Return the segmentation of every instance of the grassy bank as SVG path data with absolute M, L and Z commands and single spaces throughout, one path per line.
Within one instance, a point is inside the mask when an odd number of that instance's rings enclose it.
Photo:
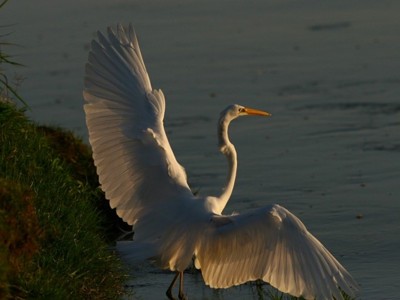
M 117 258 L 110 250 L 106 240 L 111 238 L 106 234 L 113 225 L 113 220 L 108 218 L 107 214 L 101 213 L 108 204 L 104 201 L 98 188 L 97 179 L 88 148 L 70 133 L 55 129 L 38 126 L 27 119 L 23 113 L 12 105 L 0 101 L 0 299 L 8 298 L 77 299 L 115 299 L 120 297 L 126 273 Z

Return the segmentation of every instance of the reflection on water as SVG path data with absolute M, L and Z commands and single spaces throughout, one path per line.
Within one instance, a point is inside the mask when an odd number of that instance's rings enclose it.
M 227 289 L 212 289 L 205 286 L 200 272 L 195 269 L 190 269 L 185 272 L 184 279 L 184 290 L 187 297 L 192 300 L 196 300 L 207 299 L 212 300 L 235 299 L 251 299 L 266 300 L 271 298 L 271 296 L 280 296 L 283 294 L 272 288 L 267 284 L 261 281 L 253 282 Z M 162 271 L 149 265 L 136 267 L 133 273 L 133 279 L 127 283 L 126 287 L 128 294 L 124 299 L 129 300 L 162 299 L 175 274 L 171 272 Z M 173 294 L 176 296 L 178 292 L 178 285 L 176 285 Z M 276 297 L 274 299 L 280 299 Z
M 242 211 L 270 203 L 279 203 L 300 217 L 311 232 L 323 242 L 353 275 L 362 287 L 361 299 L 398 299 L 400 274 L 399 203 L 400 154 L 399 63 L 398 14 L 400 2 L 366 0 L 361 2 L 315 1 L 254 1 L 250 3 L 239 1 L 147 1 L 79 1 L 19 0 L 9 2 L 1 12 L 1 24 L 13 24 L 10 40 L 24 47 L 15 49 L 16 60 L 28 66 L 18 71 L 26 78 L 20 91 L 32 108 L 31 116 L 42 123 L 54 123 L 69 128 L 86 138 L 81 95 L 84 64 L 87 58 L 88 45 L 96 30 L 119 21 L 133 21 L 138 33 L 143 53 L 154 87 L 163 89 L 167 99 L 166 128 L 177 158 L 187 170 L 191 186 L 203 194 L 217 194 L 225 181 L 227 169 L 225 158 L 216 151 L 216 122 L 220 110 L 230 103 L 238 103 L 271 111 L 274 116 L 267 120 L 253 119 L 236 120 L 231 127 L 231 137 L 238 151 L 239 169 L 236 190 L 225 212 Z M 133 299 L 160 299 L 173 276 L 148 267 L 143 269 L 133 269 Z M 199 274 L 186 274 L 186 289 L 191 299 L 259 299 L 259 290 L 251 284 L 219 292 L 206 288 Z

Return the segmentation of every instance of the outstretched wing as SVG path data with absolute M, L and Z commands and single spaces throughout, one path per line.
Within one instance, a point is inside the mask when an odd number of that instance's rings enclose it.
M 298 297 L 302 296 L 307 299 L 342 299 L 339 287 L 350 296 L 354 295 L 357 285 L 350 275 L 324 246 L 313 236 L 309 233 L 301 221 L 286 209 L 278 205 L 273 205 L 244 215 L 226 216 L 215 216 L 203 237 L 196 250 L 196 266 L 202 269 L 202 275 L 207 285 L 216 288 L 226 288 L 252 280 L 262 279 L 281 291 Z
M 161 90 L 153 90 L 140 50 L 136 36 L 131 24 L 127 30 L 118 24 L 116 32 L 109 28 L 106 37 L 98 31 L 98 41 L 93 40 L 86 67 L 83 96 L 85 100 L 84 107 L 89 135 L 89 140 L 92 147 L 94 160 L 102 188 L 112 208 L 116 208 L 117 214 L 129 224 L 135 224 L 138 219 L 145 215 L 168 206 L 173 207 L 181 200 L 192 195 L 187 183 L 185 171 L 177 162 L 169 143 L 164 129 L 163 122 L 165 110 L 165 99 Z

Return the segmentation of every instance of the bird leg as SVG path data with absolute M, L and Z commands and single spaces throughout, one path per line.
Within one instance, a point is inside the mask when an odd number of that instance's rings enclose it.
M 172 289 L 177 279 L 180 274 L 180 272 L 176 272 L 176 274 L 169 287 L 167 290 L 166 294 L 169 299 L 173 300 L 175 299 L 172 295 Z
M 180 276 L 179 294 L 178 295 L 180 300 L 187 300 L 186 296 L 184 295 L 183 288 L 183 272 L 179 272 Z
M 172 300 L 176 299 L 172 296 L 172 288 L 173 288 L 178 277 L 179 275 L 180 279 L 179 290 L 178 296 L 180 300 L 185 300 L 187 299 L 183 292 L 183 272 L 176 272 L 176 274 L 171 283 L 166 293 L 167 297 Z

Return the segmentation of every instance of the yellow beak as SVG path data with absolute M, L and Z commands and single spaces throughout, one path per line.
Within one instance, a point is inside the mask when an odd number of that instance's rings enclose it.
M 244 110 L 245 108 L 245 113 L 249 115 L 262 116 L 268 117 L 272 115 L 268 112 L 256 109 L 250 108 L 245 107 Z

